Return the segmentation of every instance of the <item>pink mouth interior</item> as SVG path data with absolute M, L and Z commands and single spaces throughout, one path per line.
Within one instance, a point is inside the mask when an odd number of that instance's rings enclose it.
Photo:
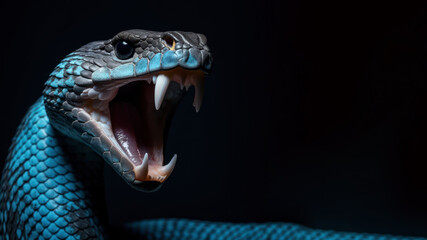
M 166 124 L 171 115 L 172 106 L 156 110 L 154 102 L 154 84 L 149 84 L 145 81 L 136 81 L 120 88 L 116 97 L 110 103 L 110 111 L 112 127 L 115 138 L 134 166 L 138 166 L 142 164 L 142 160 L 145 154 L 148 153 L 149 165 L 163 166 L 163 146 Z

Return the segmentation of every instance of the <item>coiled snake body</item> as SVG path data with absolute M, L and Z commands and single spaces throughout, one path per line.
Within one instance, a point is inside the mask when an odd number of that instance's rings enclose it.
M 119 33 L 110 40 L 89 43 L 69 55 L 59 63 L 46 82 L 42 97 L 28 111 L 16 133 L 2 174 L 0 198 L 0 239 L 106 239 L 112 233 L 108 226 L 102 183 L 102 170 L 104 162 L 108 163 L 129 185 L 138 190 L 151 191 L 158 189 L 171 173 L 176 163 L 176 154 L 167 165 L 163 165 L 163 144 L 167 126 L 176 105 L 189 87 L 194 86 L 195 90 L 194 107 L 199 110 L 203 93 L 203 76 L 211 69 L 212 58 L 203 35 L 185 32 L 156 32 L 140 30 L 130 30 Z M 409 239 L 401 237 L 348 233 L 309 229 L 298 225 L 283 223 L 245 224 L 218 223 L 173 219 L 160 219 L 129 223 L 113 236 L 125 239 L 319 239 Z

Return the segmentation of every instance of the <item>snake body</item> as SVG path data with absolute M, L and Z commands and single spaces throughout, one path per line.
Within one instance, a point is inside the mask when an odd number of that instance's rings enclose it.
M 70 54 L 59 63 L 46 82 L 42 97 L 28 110 L 13 139 L 2 175 L 0 198 L 0 239 L 102 239 L 117 237 L 121 239 L 288 239 L 320 240 L 325 239 L 425 239 L 367 234 L 345 233 L 312 229 L 288 223 L 240 224 L 203 222 L 180 219 L 166 219 L 148 220 L 126 224 L 120 229 L 111 230 L 108 225 L 104 195 L 102 169 L 105 161 L 134 189 L 150 191 L 157 189 L 169 176 L 176 161 L 175 156 L 168 165 L 163 166 L 163 139 L 156 136 L 165 134 L 164 129 L 170 114 L 184 92 L 183 88 L 194 86 L 196 94 L 194 104 L 197 111 L 200 107 L 203 85 L 203 75 L 211 70 L 212 58 L 203 35 L 185 32 L 156 32 L 140 30 L 128 30 L 120 33 L 108 40 L 90 43 Z M 126 115 L 131 115 L 149 127 L 127 126 L 123 119 L 131 121 Z M 135 107 L 135 102 L 143 101 L 143 108 Z M 138 132 L 133 134 L 130 130 Z

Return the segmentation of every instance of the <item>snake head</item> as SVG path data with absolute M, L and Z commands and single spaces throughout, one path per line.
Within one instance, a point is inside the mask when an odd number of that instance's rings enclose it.
M 194 86 L 195 94 L 193 105 L 198 112 L 202 102 L 204 81 L 204 76 L 211 70 L 212 60 L 205 35 L 195 33 L 174 31 L 166 32 L 157 32 L 141 30 L 127 30 L 119 33 L 109 40 L 89 43 L 70 54 L 58 64 L 46 82 L 43 97 L 47 112 L 53 126 L 64 135 L 85 143 L 106 160 L 133 188 L 146 191 L 156 190 L 170 175 L 176 163 L 176 155 L 165 165 L 163 152 L 166 133 L 175 108 L 189 87 Z

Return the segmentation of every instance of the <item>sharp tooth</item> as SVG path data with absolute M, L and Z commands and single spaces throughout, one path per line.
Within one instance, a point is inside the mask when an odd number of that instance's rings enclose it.
M 149 167 L 148 162 L 148 153 L 145 153 L 142 163 L 142 164 L 136 167 L 135 167 L 134 171 L 135 173 L 135 177 L 136 179 L 145 180 L 148 174 Z
M 204 91 L 204 78 L 200 78 L 199 80 L 195 81 L 194 82 L 195 91 L 195 95 L 193 103 L 194 108 L 195 106 L 196 112 L 199 112 L 200 108 L 202 104 L 203 97 Z
M 152 81 L 155 85 L 156 83 L 157 75 L 156 77 L 156 75 L 152 77 Z
M 177 154 L 176 153 L 168 164 L 162 167 L 161 167 L 159 172 L 165 177 L 165 180 L 168 176 L 169 177 L 173 170 L 176 164 L 177 156 Z
M 157 111 L 159 109 L 161 105 L 166 92 L 169 84 L 170 83 L 170 79 L 167 76 L 163 75 L 159 75 L 156 80 L 155 90 L 154 94 L 155 100 L 155 107 Z

